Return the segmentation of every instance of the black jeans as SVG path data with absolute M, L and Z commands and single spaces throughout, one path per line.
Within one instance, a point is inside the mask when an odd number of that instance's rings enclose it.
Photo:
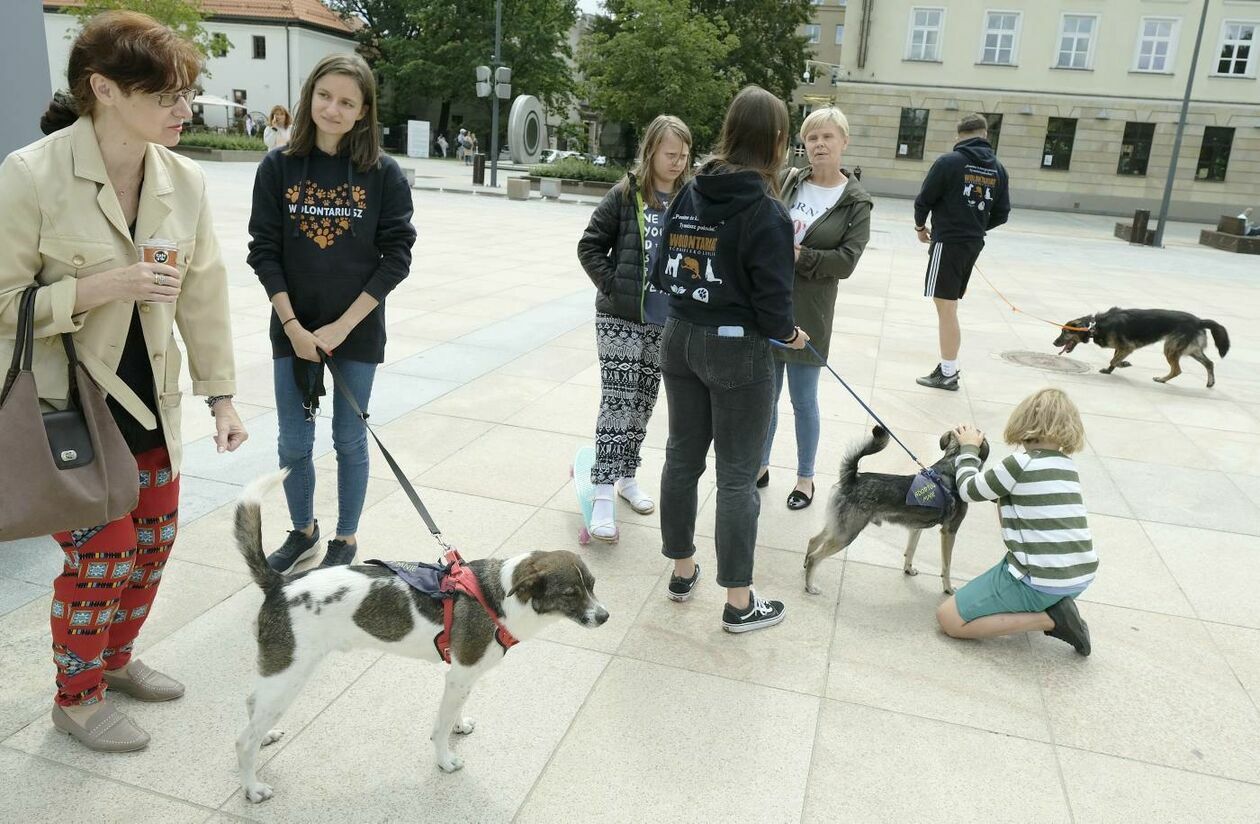
M 715 328 L 669 318 L 662 337 L 662 370 L 669 411 L 669 433 L 659 504 L 664 556 L 675 559 L 688 558 L 695 554 L 694 536 L 698 505 L 697 484 L 705 469 L 710 444 L 714 446 L 717 480 L 716 548 L 718 584 L 725 587 L 751 586 L 760 502 L 755 483 L 772 410 L 774 387 L 772 357 L 767 339 L 747 329 L 744 337 L 720 337 Z

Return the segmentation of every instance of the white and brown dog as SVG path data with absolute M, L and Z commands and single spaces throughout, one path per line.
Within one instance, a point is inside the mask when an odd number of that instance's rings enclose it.
M 267 566 L 261 540 L 261 497 L 284 479 L 284 471 L 255 480 L 243 492 L 235 512 L 235 539 L 254 579 L 266 595 L 256 623 L 259 678 L 247 703 L 249 722 L 236 743 L 242 785 L 249 802 L 261 802 L 273 796 L 273 789 L 257 779 L 258 748 L 278 740 L 283 732 L 272 729 L 326 652 L 366 646 L 414 658 L 442 662 L 433 639 L 443 628 L 443 602 L 413 589 L 387 567 L 372 565 L 330 567 L 284 576 Z M 587 628 L 604 624 L 610 615 L 594 596 L 594 578 L 578 555 L 563 551 L 532 552 L 508 558 L 469 561 L 487 600 L 511 634 L 520 641 L 528 640 L 557 619 L 567 618 Z M 460 713 L 475 681 L 502 659 L 504 651 L 495 641 L 496 627 L 483 607 L 469 596 L 457 594 L 451 631 L 451 664 L 431 737 L 438 767 L 449 773 L 460 769 L 464 762 L 450 750 L 450 734 L 471 734 L 475 722 Z

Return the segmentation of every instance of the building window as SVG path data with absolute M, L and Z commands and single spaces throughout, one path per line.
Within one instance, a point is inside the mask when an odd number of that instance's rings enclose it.
M 1125 127 L 1117 170 L 1118 175 L 1146 176 L 1155 127 L 1153 123 L 1128 122 Z
M 900 159 L 910 159 L 921 160 L 923 156 L 929 113 L 929 109 L 907 108 L 902 108 L 901 113 L 896 157 Z
M 835 26 L 835 45 L 839 46 L 843 44 L 845 26 L 842 23 Z
M 944 12 L 944 8 L 924 8 L 916 7 L 911 9 L 910 22 L 911 20 L 906 60 L 940 62 L 940 49 Z
M 1050 117 L 1043 151 L 1042 168 L 1065 171 L 1069 169 L 1077 122 L 1076 118 L 1062 118 Z
M 1066 14 L 1062 17 L 1056 68 L 1083 69 L 1091 68 L 1093 48 L 1098 17 L 1091 15 L 1084 15 Z
M 985 64 L 1004 65 L 1014 65 L 1015 61 L 1017 35 L 1020 18 L 1019 12 L 989 11 L 986 15 L 986 23 L 980 62 Z
M 1226 21 L 1223 25 L 1216 74 L 1231 76 L 1254 76 L 1254 63 L 1252 59 L 1252 48 L 1255 42 L 1256 23 Z
M 1224 182 L 1226 178 L 1226 173 L 1235 129 L 1231 127 L 1205 127 L 1196 173 L 1196 180 Z
M 252 37 L 253 49 L 253 59 L 266 59 L 266 40 L 265 36 L 255 35 Z
M 820 42 L 821 32 L 821 25 L 807 25 L 803 27 L 803 34 L 808 44 L 817 44 Z
M 1175 39 L 1177 20 L 1165 18 L 1143 18 L 1140 24 L 1140 32 L 1135 67 L 1135 71 L 1165 73 L 1170 72 L 1170 57 L 1175 50 Z
M 1003 117 L 1001 113 L 981 113 L 987 123 L 987 139 L 993 149 L 997 151 Z

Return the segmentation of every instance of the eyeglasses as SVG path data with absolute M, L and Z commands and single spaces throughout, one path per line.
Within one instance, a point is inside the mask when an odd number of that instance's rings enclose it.
M 169 108 L 174 107 L 179 100 L 183 100 L 191 105 L 193 99 L 198 92 L 194 87 L 176 92 L 172 92 L 154 93 L 160 107 Z

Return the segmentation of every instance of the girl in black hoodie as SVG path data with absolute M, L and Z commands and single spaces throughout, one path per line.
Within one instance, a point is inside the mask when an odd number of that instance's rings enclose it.
M 384 299 L 409 273 L 415 231 L 410 187 L 395 161 L 381 152 L 378 135 L 375 79 L 365 61 L 357 55 L 337 54 L 321 59 L 303 87 L 288 147 L 271 151 L 260 165 L 255 180 L 248 261 L 269 295 L 274 309 L 271 321 L 280 465 L 291 470 L 284 487 L 294 529 L 280 548 L 266 559 L 273 568 L 285 573 L 316 552 L 320 533 L 313 512 L 315 474 L 312 453 L 319 397 L 324 394 L 322 357 L 328 356 L 358 406 L 366 411 L 377 365 L 383 361 L 385 341 Z M 365 498 L 368 473 L 366 430 L 348 402 L 334 389 L 333 442 L 337 456 L 339 521 L 321 566 L 349 564 L 356 554 L 355 534 Z
M 688 600 L 699 577 L 694 541 L 698 484 L 711 443 L 715 451 L 717 483 L 716 543 L 718 584 L 728 589 L 722 625 L 730 632 L 744 632 L 777 624 L 783 619 L 784 603 L 758 597 L 751 589 L 759 504 L 755 481 L 772 408 L 774 381 L 769 338 L 795 349 L 803 348 L 809 335 L 794 325 L 792 303 L 794 267 L 793 226 L 785 208 L 775 196 L 775 182 L 786 151 L 790 120 L 784 103 L 760 87 L 747 86 L 734 98 L 727 112 L 716 152 L 675 198 L 666 217 L 665 240 L 653 274 L 657 286 L 669 295 L 669 316 L 662 338 L 662 368 L 669 409 L 669 435 L 660 502 L 663 553 L 676 562 L 666 593 L 674 600 Z

